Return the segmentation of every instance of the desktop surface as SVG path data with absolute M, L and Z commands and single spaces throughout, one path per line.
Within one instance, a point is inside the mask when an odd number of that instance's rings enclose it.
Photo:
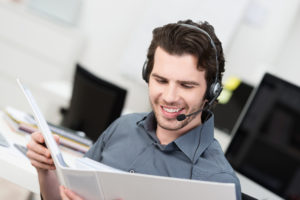
M 31 164 L 28 158 L 17 148 L 15 144 L 22 145 L 24 148 L 30 139 L 30 135 L 13 131 L 7 123 L 4 118 L 5 114 L 3 111 L 0 111 L 0 130 L 2 137 L 4 137 L 8 144 L 8 146 L 4 146 L 0 145 L 0 177 L 8 181 L 24 188 L 34 193 L 39 194 L 39 186 L 37 174 L 36 170 Z M 74 166 L 75 160 L 80 154 L 76 154 L 71 150 L 65 147 L 60 147 L 65 158 L 67 162 Z

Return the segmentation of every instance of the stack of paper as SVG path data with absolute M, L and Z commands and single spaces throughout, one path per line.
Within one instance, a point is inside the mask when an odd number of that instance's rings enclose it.
M 63 127 L 56 126 L 52 124 L 47 122 L 49 126 L 52 133 L 58 135 L 60 138 L 60 144 L 67 147 L 71 148 L 77 151 L 79 151 L 83 153 L 87 152 L 90 147 L 93 143 L 90 139 L 80 136 L 77 132 Z M 11 107 L 7 107 L 4 109 L 5 115 L 5 119 L 8 124 L 13 131 L 16 131 L 30 134 L 38 130 L 36 122 L 32 116 L 26 113 Z

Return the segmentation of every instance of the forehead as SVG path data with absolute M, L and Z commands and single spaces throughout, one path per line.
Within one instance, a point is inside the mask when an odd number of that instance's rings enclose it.
M 196 81 L 200 83 L 204 81 L 205 81 L 205 70 L 197 68 L 198 62 L 198 58 L 195 56 L 191 54 L 184 54 L 180 55 L 170 54 L 160 47 L 157 47 L 154 57 L 154 63 L 152 71 L 152 73 L 154 73 L 164 77 L 164 78 L 177 80 L 188 81 Z

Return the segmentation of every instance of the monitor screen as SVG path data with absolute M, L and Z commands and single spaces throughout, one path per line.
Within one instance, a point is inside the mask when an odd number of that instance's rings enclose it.
M 225 103 L 221 103 L 217 104 L 215 108 L 213 110 L 215 122 L 215 127 L 228 134 L 231 134 L 234 126 L 250 95 L 254 87 L 244 82 L 241 82 L 237 88 L 233 91 L 231 96 L 229 100 Z
M 246 106 L 233 131 L 234 136 L 226 152 L 226 157 L 235 170 L 253 180 L 271 191 L 284 198 L 292 200 L 296 199 L 300 199 L 300 87 L 267 73 L 266 72 L 260 84 L 252 94 Z

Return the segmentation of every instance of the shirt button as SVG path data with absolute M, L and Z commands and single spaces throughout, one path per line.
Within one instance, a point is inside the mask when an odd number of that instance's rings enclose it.
M 129 173 L 134 173 L 136 172 L 132 169 L 133 170 L 129 170 Z

